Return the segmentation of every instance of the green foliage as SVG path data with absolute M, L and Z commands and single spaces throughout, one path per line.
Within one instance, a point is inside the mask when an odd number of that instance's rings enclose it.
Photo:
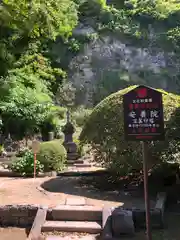
M 0 145 L 0 155 L 4 150 L 4 146 L 2 145 Z
M 27 151 L 26 150 L 22 156 L 23 157 L 16 158 L 9 167 L 14 173 L 18 173 L 22 175 L 23 176 L 32 176 L 34 171 L 34 156 L 32 152 L 33 151 L 27 150 Z M 43 166 L 37 159 L 36 164 L 36 174 L 43 171 Z
M 32 42 L 28 45 L 26 50 L 20 58 L 16 61 L 14 65 L 14 69 L 10 71 L 22 77 L 22 82 L 26 87 L 30 87 L 35 88 L 36 86 L 36 81 L 39 80 L 45 85 L 44 88 L 47 88 L 54 93 L 56 93 L 57 89 L 62 83 L 66 78 L 66 72 L 59 68 L 55 68 L 51 66 L 51 64 L 50 59 L 49 59 L 43 55 L 43 51 L 41 51 L 42 47 L 41 44 L 43 43 L 40 41 L 34 41 L 36 42 Z M 29 76 L 33 76 L 32 75 L 34 76 L 34 82 L 30 79 L 29 81 Z
M 76 90 L 72 85 L 71 83 L 67 83 L 65 84 L 61 87 L 58 90 L 56 96 L 57 101 L 62 104 L 62 106 L 70 108 L 72 108 L 74 104 Z
M 55 107 L 52 99 L 53 95 L 54 87 L 62 84 L 61 80 L 66 77 L 60 69 L 52 68 L 50 63 L 48 59 L 43 56 L 39 51 L 39 47 L 40 43 L 36 42 L 36 43 L 29 44 L 28 48 L 25 52 L 14 65 L 14 69 L 10 70 L 7 76 L 0 79 L 1 83 L 0 89 L 1 95 L 0 109 L 4 125 L 4 132 L 6 129 L 16 136 L 20 137 L 20 138 L 28 134 L 32 134 L 43 129 L 43 126 L 47 126 L 47 123 L 51 124 L 52 128 L 56 128 L 55 120 L 57 123 L 57 118 L 63 117 L 60 113 L 60 107 Z M 59 76 L 60 78 L 59 82 L 56 81 Z
M 102 0 L 59 0 L 55 1 L 51 0 L 18 1 L 14 0 L 3 0 L 0 6 L 0 77 L 0 109 L 3 121 L 3 132 L 11 132 L 19 137 L 41 131 L 46 133 L 50 130 L 57 131 L 60 125 L 57 113 L 54 116 L 54 98 L 60 106 L 74 108 L 76 97 L 76 89 L 67 81 L 69 73 L 70 62 L 75 55 L 84 50 L 84 46 L 88 43 L 94 42 L 102 36 L 109 34 L 114 36 L 123 42 L 133 45 L 146 46 L 152 53 L 154 49 L 150 46 L 155 45 L 155 52 L 159 48 L 159 52 L 165 51 L 165 55 L 173 52 L 176 54 L 171 59 L 171 64 L 174 68 L 164 69 L 158 74 L 143 72 L 143 76 L 139 78 L 140 73 L 136 74 L 138 79 L 153 84 L 151 79 L 166 79 L 179 82 L 179 66 L 180 60 L 179 56 L 180 36 L 179 15 L 180 17 L 180 4 L 174 0 L 141 1 L 137 0 L 114 0 L 110 1 Z M 93 97 L 93 102 L 98 103 L 101 99 L 123 87 L 130 83 L 122 78 L 123 71 L 121 70 L 115 74 L 111 72 L 104 71 L 103 79 L 96 88 L 96 92 Z M 82 23 L 94 28 L 96 32 L 92 34 L 80 35 L 71 33 L 77 24 L 81 25 Z M 74 117 L 78 126 L 82 126 L 84 121 L 89 113 L 82 112 L 81 114 L 74 113 Z M 130 78 L 129 72 L 127 72 L 128 77 Z
M 24 156 L 26 153 L 27 151 L 28 153 L 29 148 L 28 147 L 24 147 L 24 146 L 20 148 L 16 155 L 16 156 L 20 158 Z
M 75 111 L 74 111 L 72 115 L 72 119 L 74 120 L 78 127 L 81 127 L 85 124 L 86 120 L 91 113 L 93 111 L 90 109 L 86 109 L 82 106 L 80 107 Z
M 23 79 L 21 75 L 16 75 L 13 71 L 4 80 L 1 86 L 2 92 L 7 86 L 7 90 L 5 95 L 1 94 L 0 110 L 2 114 L 3 124 L 4 122 L 4 127 L 10 129 L 14 133 L 15 131 L 21 133 L 21 136 L 24 136 L 28 132 L 34 132 L 37 128 L 47 117 L 50 112 L 53 105 L 51 98 L 48 94 L 48 90 L 43 85 L 40 80 L 39 82 L 35 79 L 33 75 L 29 76 L 29 81 L 33 81 L 36 86 L 36 88 L 27 87 L 22 83 Z
M 107 97 L 95 107 L 92 113 L 89 117 L 81 133 L 80 137 L 81 143 L 90 144 L 94 153 L 96 161 L 104 165 L 117 173 L 124 175 L 133 171 L 134 170 L 140 170 L 142 167 L 142 150 L 139 142 L 128 142 L 124 140 L 123 117 L 123 111 L 122 98 L 123 94 L 136 86 L 132 86 L 132 87 L 124 89 Z M 180 97 L 169 93 L 163 92 L 164 114 L 166 125 L 166 141 L 163 142 L 149 143 L 149 154 L 150 158 L 149 158 L 151 166 L 160 162 L 169 160 L 174 161 L 180 161 L 179 155 L 180 149 L 179 139 L 180 123 L 179 124 L 180 116 Z
M 66 151 L 61 142 L 57 140 L 52 140 L 54 141 L 45 142 L 41 143 L 39 153 L 37 154 L 37 158 L 44 167 L 44 171 L 46 172 L 53 171 L 60 171 L 64 168 L 66 160 Z
M 44 120 L 39 127 L 41 133 L 44 141 L 47 141 L 49 138 L 49 132 L 51 132 L 58 133 L 61 128 L 61 123 L 60 119 L 63 119 L 65 114 L 65 109 L 61 107 L 57 106 L 52 106 L 49 113 L 45 119 Z
M 154 33 L 153 39 L 159 47 L 169 51 L 171 47 L 179 49 L 177 42 L 177 38 L 179 44 L 179 24 L 180 4 L 173 0 L 141 1 L 137 0 L 133 0 L 119 1 L 114 0 L 109 2 L 110 6 L 103 8 L 99 11 L 99 21 L 97 21 L 97 26 L 99 30 L 104 32 L 108 30 L 116 34 L 116 36 L 120 36 L 126 39 L 133 44 L 136 44 L 142 47 L 142 43 L 147 46 L 152 39 L 152 29 Z M 122 7 L 118 7 L 119 4 Z
M 84 156 L 85 153 L 84 148 L 80 141 L 78 140 L 80 139 L 73 139 L 73 141 L 77 146 L 77 152 L 79 156 L 80 157 Z
M 67 36 L 71 33 L 71 31 L 76 24 L 77 20 L 77 13 L 75 4 L 70 0 L 59 0 L 55 1 L 51 0 L 47 1 L 48 0 L 34 0 L 30 2 L 26 0 L 19 2 L 15 0 L 3 0 L 3 3 L 0 8 L 0 21 L 1 25 L 7 27 L 11 29 L 16 33 L 14 36 L 18 37 L 18 38 L 25 35 L 32 38 L 46 37 L 50 38 L 55 39 L 58 35 Z
M 125 2 L 128 3 L 132 4 L 133 8 L 132 12 L 135 14 L 143 14 L 150 15 L 156 18 L 163 19 L 168 18 L 170 15 L 175 13 L 180 10 L 180 3 L 176 3 L 178 2 L 174 0 L 158 0 L 149 2 L 148 0 L 143 1 L 135 0 L 130 0 Z
M 15 58 L 13 54 L 12 54 L 8 48 L 6 40 L 1 40 L 0 43 L 0 66 L 1 64 L 0 72 L 0 76 L 2 76 L 6 74 L 7 74 L 8 70 L 8 69 L 12 68 Z
M 71 35 L 72 30 L 75 26 L 77 22 L 77 15 L 76 6 L 73 1 L 69 0 L 55 1 L 45 1 L 36 0 L 30 3 L 28 1 L 18 2 L 14 0 L 4 0 L 0 6 L 0 21 L 1 25 L 0 30 L 1 39 L 0 40 L 0 64 L 1 62 L 0 79 L 0 109 L 3 122 L 3 132 L 11 132 L 14 136 L 21 138 L 28 134 L 33 134 L 42 130 L 44 126 L 51 125 L 51 128 L 56 128 L 57 118 L 59 118 L 58 114 L 54 114 L 54 102 L 52 101 L 57 90 L 62 84 L 66 78 L 66 72 L 60 68 L 53 67 L 51 62 L 47 55 L 48 47 L 48 40 L 54 41 L 57 37 L 61 37 L 63 42 Z

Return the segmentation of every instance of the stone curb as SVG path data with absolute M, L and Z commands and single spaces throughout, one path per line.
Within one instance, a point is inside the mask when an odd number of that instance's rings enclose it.
M 28 227 L 32 225 L 36 216 L 37 212 L 38 209 L 42 208 L 46 208 L 47 210 L 47 220 L 54 220 L 54 221 L 58 220 L 57 217 L 60 212 L 63 215 L 59 217 L 62 218 L 64 214 L 66 218 L 66 220 L 71 219 L 71 213 L 77 214 L 79 210 L 80 211 L 83 210 L 83 212 L 78 216 L 80 220 L 83 218 L 87 221 L 93 220 L 98 220 L 100 221 L 102 217 L 102 213 L 101 209 L 96 206 L 91 206 L 93 207 L 87 205 L 83 206 L 73 206 L 69 205 L 69 209 L 68 210 L 68 205 L 65 205 L 67 209 L 63 208 L 64 205 L 59 205 L 51 207 L 45 206 L 38 204 L 33 204 L 31 205 L 0 205 L 0 226 L 9 226 L 24 227 Z M 85 209 L 82 208 L 85 207 Z M 74 218 L 76 218 L 75 215 Z
M 31 178 L 34 176 L 23 176 L 20 174 L 16 173 L 6 170 L 0 170 L 0 177 L 16 177 L 27 178 Z M 45 173 L 41 173 L 36 176 L 36 177 L 40 178 L 45 177 L 56 177 L 57 175 L 57 173 L 55 172 L 49 172 Z
M 65 171 L 58 173 L 57 172 L 57 176 L 70 177 L 86 176 L 94 176 L 107 174 L 110 172 L 107 170 L 96 170 L 92 171 L 94 170 L 90 171 L 89 170 L 87 171 L 82 171 L 84 170 L 80 171 L 81 170 L 77 171 Z
M 41 173 L 37 175 L 38 178 L 43 177 L 54 177 L 58 176 L 65 177 L 70 177 L 87 176 L 98 176 L 102 174 L 103 175 L 109 172 L 107 170 L 103 170 L 89 171 L 90 170 L 86 171 L 81 170 L 83 171 L 68 171 L 58 172 L 60 173 L 53 172 Z M 14 173 L 5 169 L 6 170 L 0 170 L 0 177 L 17 177 L 28 178 L 28 176 L 23 176 L 20 174 Z

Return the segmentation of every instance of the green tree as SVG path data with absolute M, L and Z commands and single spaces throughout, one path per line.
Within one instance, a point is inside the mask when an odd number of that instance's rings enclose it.
M 48 37 L 46 38 L 56 39 L 57 36 L 61 36 L 66 37 L 70 34 L 77 22 L 77 15 L 76 6 L 73 1 L 69 0 L 56 0 L 58 1 L 50 0 L 30 0 L 32 1 L 25 0 L 21 1 L 13 0 L 3 0 L 0 9 L 0 22 L 2 26 L 12 29 L 15 35 L 13 35 L 19 37 L 26 36 L 31 38 Z
M 77 23 L 77 15 L 76 4 L 70 0 L 60 0 L 56 1 L 38 0 L 29 1 L 3 0 L 0 6 L 0 59 L 1 67 L 0 74 L 2 77 L 0 80 L 1 84 L 0 89 L 0 110 L 3 122 L 3 132 L 11 132 L 21 137 L 28 133 L 33 133 L 40 130 L 42 126 L 46 123 L 54 124 L 54 118 L 58 117 L 59 109 L 54 105 L 53 101 L 54 95 L 66 77 L 66 73 L 60 68 L 53 68 L 51 62 L 47 56 L 48 40 L 54 41 L 59 36 L 63 41 L 71 35 L 72 30 Z
M 61 105 L 68 108 L 72 108 L 74 105 L 75 98 L 76 92 L 76 90 L 71 83 L 65 83 L 63 86 L 58 89 L 56 96 L 57 102 Z

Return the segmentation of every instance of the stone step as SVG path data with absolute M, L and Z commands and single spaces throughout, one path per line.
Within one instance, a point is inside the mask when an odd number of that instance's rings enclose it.
M 46 221 L 42 227 L 42 232 L 52 232 L 56 231 L 71 232 L 78 232 L 96 234 L 101 232 L 102 228 L 100 223 L 96 222 L 75 221 L 74 221 Z
M 92 165 L 93 164 L 87 163 L 82 163 L 84 164 L 76 163 L 78 164 L 74 163 L 76 164 L 72 165 L 78 168 L 82 168 L 91 167 Z
M 79 158 L 79 154 L 75 153 L 67 153 L 67 159 L 70 160 L 77 160 Z
M 78 159 L 80 160 L 67 160 L 67 165 L 81 164 L 85 163 L 83 162 L 85 161 Z
M 102 221 L 102 207 L 86 205 L 85 206 L 69 205 L 60 205 L 55 208 L 52 209 L 52 213 L 53 220 L 62 220 L 66 221 L 70 220 L 75 221 Z

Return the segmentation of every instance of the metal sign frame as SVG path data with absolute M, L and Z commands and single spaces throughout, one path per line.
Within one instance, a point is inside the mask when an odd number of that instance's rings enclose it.
M 127 93 L 123 95 L 124 120 L 124 130 L 125 140 L 132 141 L 160 141 L 164 140 L 165 136 L 164 123 L 163 106 L 162 99 L 162 93 L 152 88 L 145 86 L 141 85 L 131 90 Z
M 142 145 L 143 166 L 144 182 L 144 194 L 146 213 L 146 226 L 147 240 L 152 240 L 152 236 L 150 218 L 150 203 L 148 191 L 148 169 L 147 165 L 148 161 L 148 141 L 159 141 L 164 140 L 165 136 L 164 123 L 163 106 L 162 97 L 162 93 L 152 88 L 145 86 L 141 85 L 131 90 L 127 93 L 123 95 L 124 119 L 124 128 L 125 140 L 132 141 L 141 141 Z

